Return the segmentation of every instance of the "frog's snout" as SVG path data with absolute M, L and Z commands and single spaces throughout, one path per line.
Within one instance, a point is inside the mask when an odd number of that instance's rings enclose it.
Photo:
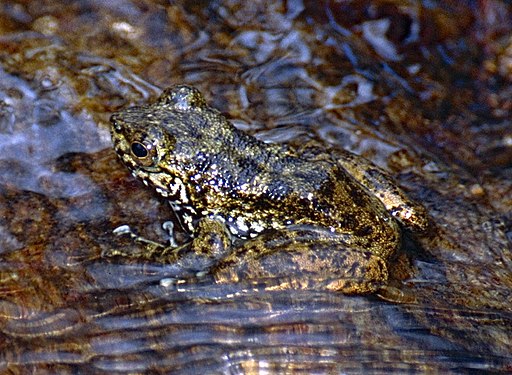
M 119 118 L 119 114 L 117 113 L 113 113 L 110 117 L 109 121 L 110 121 L 111 124 L 114 131 L 118 133 L 121 132 L 122 128 L 122 127 L 120 124 Z

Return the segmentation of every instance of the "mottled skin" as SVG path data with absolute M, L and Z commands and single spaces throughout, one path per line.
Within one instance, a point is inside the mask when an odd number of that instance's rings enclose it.
M 169 201 L 183 227 L 193 236 L 190 242 L 180 247 L 155 248 L 133 256 L 145 256 L 168 262 L 179 262 L 190 254 L 206 260 L 201 263 L 219 283 L 250 279 L 277 279 L 276 288 L 303 287 L 338 290 L 348 294 L 368 293 L 385 284 L 388 277 L 387 262 L 400 245 L 401 231 L 397 219 L 414 230 L 423 230 L 427 225 L 423 208 L 408 200 L 404 194 L 382 171 L 366 160 L 344 151 L 328 152 L 313 145 L 305 145 L 299 151 L 280 145 L 264 143 L 238 130 L 218 111 L 208 106 L 199 91 L 187 85 L 166 89 L 154 104 L 126 109 L 112 115 L 112 137 L 117 154 L 135 176 L 154 188 Z

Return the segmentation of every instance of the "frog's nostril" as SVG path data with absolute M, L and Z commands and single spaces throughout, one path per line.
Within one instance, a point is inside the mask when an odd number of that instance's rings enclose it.
M 113 130 L 118 133 L 122 131 L 122 127 L 118 121 L 118 117 L 117 114 L 113 114 L 110 118 L 110 121 L 112 125 Z

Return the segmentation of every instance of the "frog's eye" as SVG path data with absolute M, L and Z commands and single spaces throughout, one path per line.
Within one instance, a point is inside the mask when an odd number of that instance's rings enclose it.
M 138 142 L 133 142 L 131 146 L 131 150 L 134 155 L 138 158 L 146 158 L 149 153 L 146 147 L 142 143 Z
M 145 143 L 138 141 L 132 141 L 130 149 L 132 154 L 135 158 L 138 163 L 143 166 L 149 166 L 153 165 L 157 157 L 157 153 L 155 145 L 151 143 Z

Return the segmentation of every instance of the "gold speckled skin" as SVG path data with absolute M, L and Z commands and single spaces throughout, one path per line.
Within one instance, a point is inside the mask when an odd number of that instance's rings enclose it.
M 168 199 L 183 227 L 194 236 L 191 243 L 174 251 L 164 251 L 165 257 L 157 256 L 160 261 L 179 262 L 183 249 L 212 259 L 211 272 L 218 282 L 230 282 L 242 279 L 279 279 L 276 288 L 302 287 L 338 290 L 351 294 L 371 292 L 387 281 L 387 261 L 400 245 L 401 230 L 395 218 L 415 229 L 425 229 L 426 221 L 422 208 L 410 202 L 399 188 L 384 173 L 369 162 L 352 154 L 340 152 L 334 155 L 314 146 L 307 145 L 301 150 L 294 150 L 285 146 L 264 143 L 238 130 L 218 111 L 208 106 L 197 88 L 178 86 L 166 90 L 154 104 L 126 109 L 112 115 L 112 137 L 116 152 L 132 173 Z

